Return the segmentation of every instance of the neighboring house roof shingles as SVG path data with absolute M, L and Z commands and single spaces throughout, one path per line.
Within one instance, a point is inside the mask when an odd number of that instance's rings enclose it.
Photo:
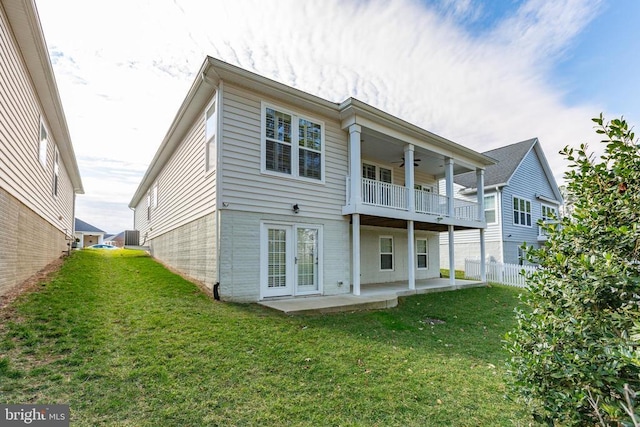
M 75 218 L 75 231 L 80 232 L 88 232 L 101 233 L 105 233 L 105 231 L 101 230 L 96 227 L 81 220 L 77 218 Z
M 526 155 L 531 149 L 536 142 L 537 138 L 527 140 L 491 150 L 483 153 L 487 156 L 492 158 L 498 161 L 498 163 L 487 167 L 485 171 L 484 181 L 485 187 L 494 186 L 506 185 Z M 466 188 L 476 188 L 477 179 L 475 171 L 454 176 L 454 182 Z

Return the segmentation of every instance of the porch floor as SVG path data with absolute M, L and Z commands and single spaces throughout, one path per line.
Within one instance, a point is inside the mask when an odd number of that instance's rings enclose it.
M 356 296 L 351 293 L 347 294 L 326 296 L 303 296 L 290 298 L 270 299 L 259 301 L 258 304 L 280 311 L 286 314 L 311 314 L 391 308 L 398 305 L 398 297 L 418 294 L 456 290 L 465 288 L 486 286 L 486 283 L 479 281 L 455 279 L 455 285 L 450 285 L 448 278 L 437 278 L 425 280 L 416 281 L 416 290 L 409 290 L 407 281 L 361 285 L 361 296 Z

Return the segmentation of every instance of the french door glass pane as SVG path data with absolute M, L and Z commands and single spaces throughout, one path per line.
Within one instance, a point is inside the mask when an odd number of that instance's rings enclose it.
M 286 231 L 279 229 L 269 229 L 268 234 L 268 288 L 285 287 L 286 285 Z
M 297 233 L 297 282 L 298 288 L 303 288 L 303 290 L 316 290 L 318 286 L 317 279 L 317 260 L 318 256 L 317 252 L 318 248 L 317 244 L 318 230 L 313 228 L 298 228 Z

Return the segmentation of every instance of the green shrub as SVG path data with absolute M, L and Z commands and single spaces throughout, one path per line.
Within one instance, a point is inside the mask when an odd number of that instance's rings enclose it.
M 573 215 L 553 224 L 542 225 L 549 235 L 547 245 L 538 250 L 528 248 L 528 257 L 543 267 L 528 278 L 529 291 L 522 296 L 523 307 L 517 311 L 517 326 L 507 337 L 507 347 L 511 356 L 508 366 L 510 386 L 514 396 L 525 403 L 538 421 L 551 425 L 632 425 L 633 411 L 624 411 L 634 403 L 624 395 L 625 385 L 636 391 L 640 390 L 640 218 L 640 150 L 627 123 L 621 119 L 606 123 L 601 115 L 594 119 L 597 133 L 603 135 L 604 152 L 600 157 L 589 153 L 585 144 L 578 149 L 566 147 L 561 152 L 569 162 L 569 169 L 565 174 L 568 192 L 574 200 Z

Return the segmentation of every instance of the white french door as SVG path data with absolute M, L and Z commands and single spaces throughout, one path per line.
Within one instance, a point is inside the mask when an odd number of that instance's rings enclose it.
M 261 240 L 261 297 L 291 296 L 296 295 L 311 294 L 320 292 L 321 274 L 321 227 L 317 226 L 278 224 L 266 223 L 262 225 Z

